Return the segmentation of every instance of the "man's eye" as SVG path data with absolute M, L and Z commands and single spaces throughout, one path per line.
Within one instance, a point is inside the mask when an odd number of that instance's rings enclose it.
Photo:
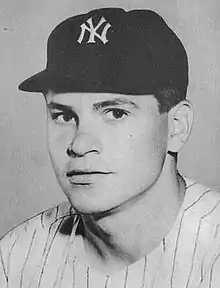
M 113 108 L 105 110 L 105 118 L 109 120 L 115 120 L 125 118 L 123 117 L 129 115 L 129 112 L 123 109 L 116 108 Z
M 74 115 L 70 113 L 64 112 L 52 112 L 51 115 L 52 115 L 52 119 L 55 120 L 56 123 L 61 123 L 59 124 L 65 123 L 69 123 L 70 121 L 74 121 L 75 123 Z

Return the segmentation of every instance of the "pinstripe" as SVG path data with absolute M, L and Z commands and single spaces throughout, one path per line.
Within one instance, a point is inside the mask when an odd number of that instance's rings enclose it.
M 41 220 L 41 224 L 44 229 L 45 227 L 43 218 L 44 214 L 44 213 L 42 213 L 40 218 Z
M 164 237 L 162 241 L 163 245 L 163 252 L 167 251 L 166 250 L 166 241 Z
M 8 276 L 10 272 L 10 264 L 9 266 L 10 262 L 10 258 L 13 250 L 17 242 L 20 237 L 20 234 L 15 240 L 12 245 L 8 254 L 7 261 L 7 266 Z
M 67 215 L 60 217 L 53 222 L 52 223 L 49 228 L 49 235 L 52 228 L 52 226 L 60 220 L 61 220 L 53 236 L 48 248 L 45 245 L 45 249 L 43 254 L 43 256 L 45 252 L 46 253 L 46 257 L 45 257 L 42 270 L 40 275 L 39 282 L 39 286 L 37 287 L 40 287 L 40 283 L 41 283 L 44 271 L 44 270 L 47 260 L 48 257 L 51 249 L 52 247 L 53 242 L 56 236 L 59 231 L 62 224 L 65 218 L 72 216 L 70 215 Z M 76 222 L 77 221 L 74 221 L 74 225 Z M 47 249 L 47 254 L 46 252 Z
M 214 240 L 216 238 L 219 231 L 219 225 L 220 227 L 219 223 L 216 227 L 214 235 Z
M 31 250 L 33 245 L 34 239 L 36 235 L 36 229 L 35 229 L 33 234 L 32 237 L 28 250 L 28 252 L 24 262 L 23 266 L 21 270 L 20 286 L 22 288 L 24 273 L 25 268 L 29 258 Z
M 61 268 L 59 268 L 57 272 L 56 279 L 55 279 L 53 284 L 52 286 L 53 288 L 58 286 L 56 286 L 59 280 L 60 282 L 60 286 L 62 283 L 64 274 L 68 258 L 66 258 L 64 264 L 62 268 L 61 276 L 59 278 L 60 273 L 59 273 Z
M 106 277 L 105 288 L 107 288 L 110 276 L 107 275 Z
M 127 286 L 128 274 L 128 269 L 129 269 L 127 266 L 125 276 L 124 288 L 128 287 Z
M 65 272 L 68 261 L 68 257 L 67 255 L 65 261 L 64 265 L 61 276 L 61 283 L 62 283 L 64 276 L 64 272 Z
M 212 283 L 213 271 L 214 267 L 219 259 L 220 259 L 220 251 L 216 256 L 213 263 L 211 267 L 210 274 L 209 288 L 211 288 Z
M 40 288 L 41 283 L 43 275 L 47 260 L 48 260 L 48 258 L 53 242 L 60 228 L 60 226 L 61 226 L 64 219 L 62 219 L 59 224 L 54 234 L 47 250 L 46 256 L 44 260 L 43 267 L 41 271 L 39 279 L 38 288 Z
M 63 281 L 62 280 L 62 276 L 64 272 L 65 268 L 64 269 L 65 265 L 65 261 L 64 263 L 64 267 L 62 267 L 63 269 L 62 268 L 61 277 L 60 274 L 61 266 L 63 264 L 61 261 L 59 268 L 57 270 L 56 276 L 52 286 L 53 288 L 56 287 L 57 284 L 59 280 Z M 59 275 L 60 276 L 60 280 L 59 277 Z
M 47 240 L 49 239 L 51 232 L 51 230 L 55 223 L 56 224 L 60 219 L 61 221 L 65 219 L 65 218 L 70 216 L 69 214 L 67 215 L 62 216 L 58 218 L 57 217 L 59 211 L 59 207 L 61 205 L 56 206 L 56 213 L 55 218 L 56 220 L 51 223 L 48 230 L 48 235 Z M 47 245 L 45 245 L 44 251 L 43 255 L 46 251 Z
M 29 225 L 29 220 L 25 223 L 24 230 L 25 228 L 25 232 L 27 232 L 27 228 Z
M 51 234 L 49 230 L 48 236 L 47 234 L 47 238 L 45 242 L 44 249 L 42 255 L 43 258 L 45 254 L 47 249 Z
M 203 198 L 212 190 L 210 189 L 208 189 L 196 200 L 190 205 L 186 208 L 184 210 L 181 218 L 179 227 L 178 232 L 175 248 L 174 252 L 174 256 L 172 270 L 170 281 L 170 288 L 174 287 L 173 286 L 173 279 L 174 273 L 176 262 L 177 251 L 178 249 L 180 235 L 183 221 L 185 214 L 185 213 L 197 204 Z
M 76 279 L 75 271 L 75 267 L 76 257 L 74 257 L 73 264 L 73 269 L 72 267 L 73 275 L 73 280 L 74 278 L 73 283 L 73 287 L 71 288 L 75 288 L 75 282 L 76 284 L 75 277 Z
M 59 204 L 56 208 L 56 212 L 55 219 L 57 220 L 59 209 Z
M 178 232 L 176 243 L 174 252 L 174 256 L 172 270 L 170 282 L 170 288 L 174 287 L 173 286 L 173 276 L 175 268 L 175 264 L 177 255 L 177 252 L 179 241 L 181 231 L 182 225 L 183 220 L 185 211 L 184 211 L 182 215 L 179 227 Z
M 147 256 L 145 255 L 144 269 L 143 274 L 142 283 L 141 288 L 144 288 L 145 282 L 146 272 L 147 260 Z
M 203 257 L 203 258 L 200 269 L 200 283 L 202 283 L 204 278 L 204 261 L 205 257 Z
M 196 240 L 195 242 L 193 254 L 191 263 L 190 270 L 188 277 L 188 279 L 186 287 L 187 288 L 189 287 L 190 278 L 192 273 L 194 261 L 195 260 L 195 256 L 198 243 L 199 236 L 202 223 L 206 217 L 210 216 L 216 209 L 219 206 L 220 202 L 219 200 L 217 203 L 208 213 L 201 217 L 199 223 L 196 236 Z
M 44 257 L 48 247 L 51 235 L 51 231 L 52 225 L 49 226 L 51 227 L 49 227 L 47 236 L 44 247 L 43 251 L 40 261 L 41 263 L 42 261 L 45 262 L 45 260 L 43 260 Z M 44 268 L 44 264 L 43 263 L 43 268 L 41 272 L 39 280 L 41 281 L 42 275 L 43 272 L 42 272 Z M 46 214 L 47 211 L 46 211 L 42 213 L 41 214 L 42 217 L 42 214 Z M 29 286 L 30 288 L 31 286 L 31 282 Z M 41 284 L 37 284 L 39 285 Z M 39 287 L 41 286 L 37 286 Z
M 4 274 L 7 284 L 7 288 L 8 286 L 8 280 L 9 282 L 8 276 L 6 270 L 5 264 L 3 258 L 3 256 L 1 248 L 0 249 L 0 254 L 1 262 L 3 269 Z
M 90 269 L 89 271 L 90 268 L 88 266 L 87 271 L 87 288 L 89 288 L 89 283 L 90 273 L 89 275 Z
M 62 272 L 61 272 L 60 280 L 62 284 L 63 279 L 64 271 L 65 273 L 66 266 L 68 262 L 68 254 L 70 253 L 68 253 L 70 249 L 70 240 L 69 240 L 66 245 L 64 249 L 62 257 L 63 256 L 66 254 L 66 255 L 63 267 L 60 266 L 58 270 L 56 278 L 54 282 L 53 287 L 55 287 L 56 283 L 57 282 L 58 282 L 59 275 L 60 273 L 59 273 L 61 269 L 62 267 Z
M 50 240 L 51 233 L 50 228 L 53 226 L 50 226 L 48 230 L 48 232 L 47 239 L 46 239 L 43 251 L 41 258 L 43 258 L 47 250 L 48 244 Z

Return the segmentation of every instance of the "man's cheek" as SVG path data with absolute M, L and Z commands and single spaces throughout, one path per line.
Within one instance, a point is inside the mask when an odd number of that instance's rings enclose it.
M 66 151 L 68 147 L 73 141 L 73 135 L 70 134 L 72 134 L 68 129 L 62 128 L 60 129 L 53 129 L 49 130 L 48 141 L 50 149 L 54 151 L 62 153 Z
M 152 145 L 151 145 L 153 153 L 157 156 L 164 157 L 162 156 L 166 153 L 167 145 L 167 138 L 165 132 L 164 134 L 164 130 L 157 130 L 152 136 Z
M 105 156 L 107 156 L 112 167 L 116 167 L 114 168 L 118 171 L 125 171 L 133 169 L 134 172 L 137 160 L 141 161 L 143 156 L 144 155 L 140 153 L 141 155 L 139 156 L 139 152 L 141 152 L 142 151 L 137 151 L 135 147 L 132 145 L 122 145 L 122 143 L 119 144 L 121 145 L 113 145 L 113 148 L 115 148 L 110 150 L 112 151 Z

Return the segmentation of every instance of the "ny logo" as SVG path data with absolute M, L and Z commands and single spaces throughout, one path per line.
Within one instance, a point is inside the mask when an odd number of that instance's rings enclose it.
M 83 39 L 85 35 L 85 32 L 86 30 L 91 33 L 90 34 L 89 41 L 88 39 L 87 43 L 96 43 L 95 38 L 95 37 L 99 38 L 105 45 L 108 41 L 108 40 L 106 37 L 106 36 L 108 29 L 112 26 L 108 23 L 106 23 L 105 28 L 104 26 L 101 36 L 98 32 L 97 34 L 97 30 L 101 27 L 102 24 L 106 22 L 106 20 L 103 16 L 95 28 L 92 21 L 92 18 L 88 19 L 87 22 L 89 24 L 89 28 L 85 23 L 80 26 L 81 28 L 81 34 L 77 42 L 81 44 Z

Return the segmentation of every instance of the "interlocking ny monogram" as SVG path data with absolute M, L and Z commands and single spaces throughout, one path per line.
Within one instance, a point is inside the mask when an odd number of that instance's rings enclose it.
M 86 30 L 90 32 L 90 36 L 88 41 L 86 42 L 89 43 L 95 43 L 95 37 L 99 38 L 105 45 L 108 41 L 108 40 L 106 37 L 106 36 L 108 29 L 112 26 L 108 23 L 106 23 L 105 27 L 104 27 L 101 35 L 97 33 L 97 31 L 101 26 L 102 24 L 106 22 L 106 20 L 103 16 L 96 27 L 94 27 L 92 20 L 92 18 L 88 19 L 87 22 L 89 24 L 89 28 L 85 23 L 80 26 L 81 28 L 81 34 L 77 42 L 81 44 L 84 37 L 85 33 Z

